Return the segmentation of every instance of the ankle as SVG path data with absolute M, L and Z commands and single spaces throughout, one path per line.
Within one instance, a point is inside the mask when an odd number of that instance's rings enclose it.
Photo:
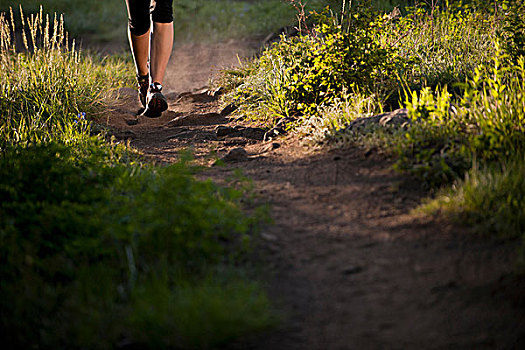
M 148 85 L 149 87 L 150 82 L 150 78 L 149 74 L 145 74 L 147 75 L 138 75 L 136 76 L 137 82 L 140 85 L 138 86 Z

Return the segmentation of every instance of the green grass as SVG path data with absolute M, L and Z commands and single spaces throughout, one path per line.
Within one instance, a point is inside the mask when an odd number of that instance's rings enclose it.
M 462 224 L 472 227 L 478 232 L 488 235 L 494 235 L 504 238 L 514 238 L 519 237 L 525 240 L 525 206 L 523 202 L 525 195 L 525 161 L 522 156 L 498 164 L 475 166 L 469 171 L 464 179 L 458 181 L 452 186 L 442 190 L 435 199 L 422 206 L 417 210 L 424 213 L 445 215 Z
M 89 132 L 85 119 L 102 112 L 109 101 L 114 98 L 116 89 L 130 83 L 133 75 L 133 70 L 131 62 L 115 58 L 84 54 L 67 43 L 67 34 L 61 21 L 51 16 L 40 12 L 33 17 L 34 23 L 30 26 L 27 20 L 25 26 L 13 27 L 14 22 L 8 16 L 0 15 L 0 29 L 2 33 L 2 44 L 0 56 L 2 68 L 0 75 L 2 82 L 0 89 L 0 109 L 1 113 L 0 130 L 0 150 L 11 144 L 32 141 L 47 141 L 59 138 L 66 142 L 76 139 Z M 15 45 L 15 32 L 21 33 L 22 41 Z
M 113 348 L 124 342 L 147 348 L 208 348 L 217 347 L 272 327 L 277 321 L 262 287 L 250 277 L 250 272 L 242 263 L 252 246 L 251 242 L 263 217 L 258 210 L 248 215 L 240 202 L 246 192 L 242 187 L 232 188 L 218 186 L 210 181 L 198 181 L 186 155 L 175 164 L 163 167 L 145 163 L 137 152 L 125 145 L 105 142 L 104 135 L 95 134 L 94 116 L 106 113 L 117 88 L 129 84 L 134 71 L 131 62 L 115 58 L 93 56 L 74 49 L 67 44 L 67 35 L 60 21 L 46 21 L 47 15 L 39 14 L 31 25 L 24 17 L 25 27 L 13 28 L 12 20 L 0 15 L 0 62 L 2 82 L 0 93 L 0 250 L 0 333 L 6 348 Z M 22 50 L 15 50 L 14 31 L 25 36 Z
M 247 251 L 258 217 L 247 216 L 241 209 L 240 200 L 242 192 L 195 180 L 191 168 L 183 162 L 167 167 L 160 168 L 138 163 L 124 147 L 109 147 L 99 140 L 91 139 L 70 145 L 54 142 L 26 147 L 11 147 L 0 156 L 0 221 L 1 301 L 2 315 L 0 319 L 3 335 L 11 347 L 84 347 L 111 348 L 123 335 L 130 341 L 154 348 L 187 346 L 191 348 L 212 347 L 270 327 L 276 323 L 269 302 L 259 286 L 238 272 L 243 269 L 229 265 L 239 261 Z
M 295 16 L 293 8 L 281 0 L 253 1 L 237 1 L 229 0 L 207 1 L 176 0 L 174 6 L 176 41 L 203 41 L 212 42 L 232 38 L 250 38 L 256 36 L 265 36 L 277 30 L 283 26 L 293 23 Z

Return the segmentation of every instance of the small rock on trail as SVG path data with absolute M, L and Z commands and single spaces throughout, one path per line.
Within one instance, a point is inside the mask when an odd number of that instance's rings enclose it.
M 247 151 L 243 148 L 239 147 L 240 148 L 235 148 L 229 151 L 225 156 L 221 158 L 224 162 L 240 162 L 248 160 L 248 155 Z

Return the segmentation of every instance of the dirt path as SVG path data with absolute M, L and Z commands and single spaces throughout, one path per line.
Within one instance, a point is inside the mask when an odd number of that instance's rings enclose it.
M 239 348 L 271 349 L 525 349 L 525 282 L 512 275 L 515 242 L 499 241 L 475 237 L 466 230 L 442 225 L 439 221 L 416 218 L 409 214 L 425 194 L 414 180 L 392 172 L 388 161 L 376 154 L 366 156 L 362 150 L 350 148 L 333 152 L 308 152 L 297 139 L 287 138 L 263 141 L 260 130 L 247 128 L 220 111 L 217 99 L 204 90 L 180 94 L 177 86 L 191 88 L 191 68 L 193 61 L 174 60 L 168 74 L 171 80 L 170 110 L 158 119 L 134 118 L 139 107 L 134 90 L 122 90 L 122 103 L 105 121 L 115 129 L 116 138 L 130 139 L 132 145 L 159 162 L 173 162 L 182 148 L 192 148 L 199 162 L 212 165 L 217 157 L 223 157 L 233 149 L 242 147 L 247 153 L 237 153 L 222 166 L 210 166 L 203 175 L 221 181 L 239 168 L 253 181 L 261 202 L 270 203 L 274 224 L 264 228 L 258 258 L 267 268 L 268 291 L 278 306 L 287 316 L 282 328 Z M 232 63 L 235 56 L 234 50 L 222 53 L 221 62 Z M 209 57 L 208 68 L 214 60 L 213 51 L 199 57 Z M 186 77 L 177 82 L 177 74 L 185 70 Z M 209 70 L 198 64 L 200 74 Z

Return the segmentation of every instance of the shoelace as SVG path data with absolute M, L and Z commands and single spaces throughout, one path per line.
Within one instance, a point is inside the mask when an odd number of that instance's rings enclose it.
M 150 85 L 150 92 L 161 92 L 162 90 L 162 85 L 160 83 L 156 82 L 155 82 Z

